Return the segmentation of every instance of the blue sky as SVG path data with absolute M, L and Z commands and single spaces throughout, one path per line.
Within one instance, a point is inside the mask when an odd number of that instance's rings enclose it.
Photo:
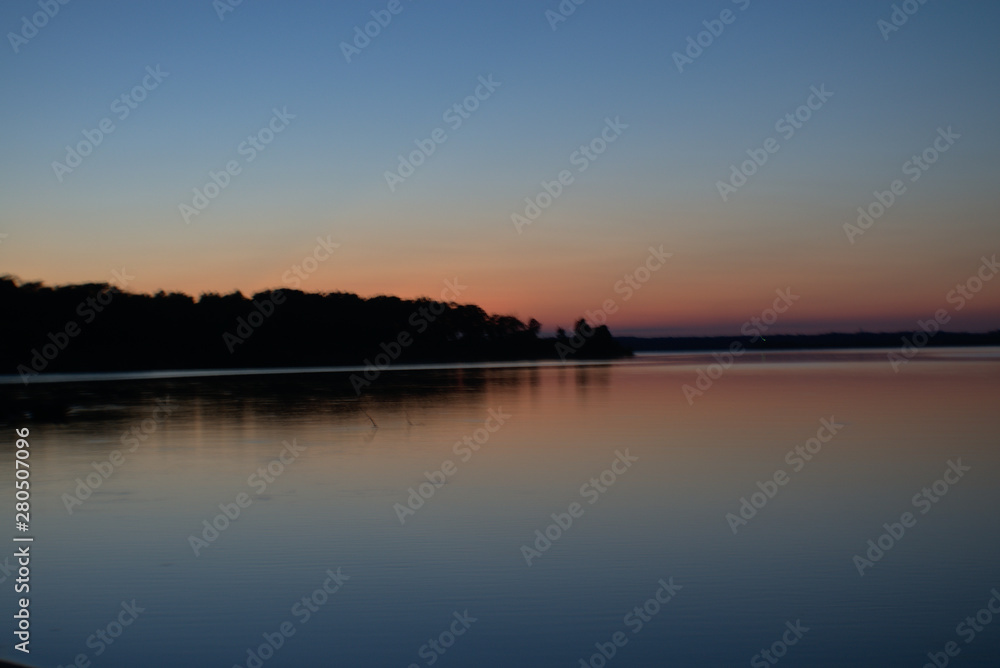
M 278 286 L 284 270 L 310 253 L 317 235 L 331 235 L 342 247 L 302 288 L 406 295 L 437 294 L 444 279 L 459 275 L 470 288 L 462 300 L 563 326 L 601 301 L 619 278 L 643 262 L 649 244 L 664 244 L 675 259 L 614 315 L 613 331 L 659 333 L 728 332 L 762 309 L 775 289 L 791 285 L 805 294 L 783 325 L 791 331 L 912 326 L 998 247 L 996 182 L 998 49 L 994 35 L 1000 8 L 990 3 L 928 1 L 886 40 L 876 23 L 892 14 L 892 2 L 585 2 L 553 30 L 545 14 L 559 2 L 401 2 L 402 11 L 348 64 L 340 46 L 389 2 L 301 2 L 291 5 L 245 0 L 221 19 L 210 0 L 185 0 L 149 6 L 121 2 L 67 3 L 15 53 L 8 36 L 0 53 L 4 157 L 0 162 L 0 193 L 4 202 L 0 271 L 51 283 L 103 280 L 122 264 L 137 276 L 133 290 L 248 291 Z M 864 236 L 849 244 L 842 226 L 900 175 L 902 164 L 949 126 L 962 137 Z M 606 118 L 618 118 L 629 127 L 534 223 L 519 234 L 509 219 L 570 163 L 573 150 L 599 136 Z M 716 184 L 775 132 L 775 121 L 804 103 L 814 85 L 834 94 L 728 201 L 721 201 Z M 385 173 L 444 122 L 441 115 L 490 75 L 501 84 L 395 192 L 386 186 Z M 186 224 L 178 208 L 234 158 L 243 169 L 207 208 Z M 60 183 L 51 166 L 107 116 L 116 128 Z M 735 19 L 680 73 L 672 56 L 726 9 Z M 275 107 L 296 116 L 251 164 L 237 147 L 267 124 Z M 1000 326 L 998 289 L 990 288 L 972 302 L 959 323 L 971 329 Z M 170 74 L 121 121 L 109 106 L 157 66 Z M 16 0 L 0 7 L 3 33 L 17 32 L 40 5 Z

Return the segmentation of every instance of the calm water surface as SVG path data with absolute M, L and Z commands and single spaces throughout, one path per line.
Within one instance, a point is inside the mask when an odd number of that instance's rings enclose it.
M 264 666 L 602 666 L 601 646 L 608 666 L 771 666 L 759 653 L 773 647 L 784 666 L 921 666 L 953 640 L 960 651 L 951 666 L 1000 666 L 1000 614 L 981 614 L 976 632 L 958 624 L 983 610 L 1000 584 L 1000 350 L 925 351 L 895 374 L 882 352 L 773 353 L 741 359 L 690 404 L 681 391 L 715 360 L 705 355 L 648 356 L 611 365 L 403 370 L 387 371 L 358 399 L 341 373 L 203 378 L 136 378 L 31 386 L 27 392 L 73 406 L 65 419 L 8 420 L 5 429 L 31 428 L 32 501 L 31 664 L 69 666 L 81 654 L 95 666 L 260 666 L 249 654 L 282 628 L 295 633 L 263 649 Z M 856 562 L 887 529 L 904 532 L 867 565 Z M 13 498 L 13 447 L 5 447 L 0 495 Z M 14 611 L 12 579 L 4 568 L 4 609 Z M 2 654 L 20 661 L 7 629 Z M 239 518 L 218 518 L 221 504 Z M 893 527 L 909 511 L 912 526 Z M 101 484 L 87 496 L 87 478 Z

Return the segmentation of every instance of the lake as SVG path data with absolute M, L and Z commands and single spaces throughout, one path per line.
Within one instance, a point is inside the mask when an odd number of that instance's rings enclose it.
M 727 369 L 709 354 L 649 355 L 607 364 L 402 368 L 386 371 L 358 398 L 343 372 L 172 378 L 150 374 L 4 386 L 7 398 L 56 408 L 8 421 L 1 494 L 14 499 L 14 427 L 29 427 L 31 486 L 31 654 L 16 652 L 8 630 L 1 656 L 41 666 L 458 666 L 919 666 L 947 659 L 957 666 L 997 665 L 1000 654 L 1000 349 L 926 349 L 895 372 L 883 351 L 750 352 Z M 8 611 L 14 611 L 15 560 L 10 555 L 1 572 Z

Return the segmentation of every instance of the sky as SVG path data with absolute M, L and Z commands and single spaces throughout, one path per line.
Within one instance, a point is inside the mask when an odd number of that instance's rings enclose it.
M 459 286 L 457 301 L 542 322 L 547 332 L 585 315 L 622 335 L 732 334 L 773 306 L 778 290 L 795 297 L 770 330 L 790 333 L 910 329 L 944 309 L 950 330 L 1000 329 L 1000 281 L 990 260 L 1000 249 L 1000 130 L 995 122 L 1000 81 L 999 4 L 965 0 L 916 2 L 715 0 L 678 2 L 574 0 L 267 2 L 260 0 L 182 0 L 166 3 L 11 0 L 0 5 L 1 48 L 0 273 L 52 284 L 110 281 L 117 270 L 131 291 L 231 292 L 293 287 L 307 291 L 440 297 L 447 285 Z M 858 207 L 878 215 L 858 222 Z

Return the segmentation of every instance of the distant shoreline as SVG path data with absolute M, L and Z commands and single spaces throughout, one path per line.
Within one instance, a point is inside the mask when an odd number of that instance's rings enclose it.
M 1000 330 L 984 333 L 938 332 L 931 334 L 910 331 L 881 333 L 866 332 L 790 335 L 775 334 L 765 338 L 745 336 L 680 337 L 640 337 L 616 336 L 614 340 L 635 352 L 684 352 L 729 350 L 734 344 L 740 344 L 745 351 L 859 349 L 900 349 L 906 346 L 918 348 L 943 347 L 967 347 L 1000 346 Z
M 672 337 L 616 337 L 605 324 L 593 325 L 581 317 L 568 329 L 557 328 L 555 337 L 541 336 L 542 324 L 533 319 L 526 323 L 510 315 L 490 314 L 476 305 L 444 301 L 454 294 L 443 290 L 441 301 L 383 296 L 365 298 L 349 293 L 310 293 L 287 289 L 267 291 L 250 296 L 203 294 L 196 298 L 180 293 L 134 294 L 104 283 L 50 287 L 0 275 L 0 306 L 7 315 L 0 352 L 0 374 L 14 376 L 25 385 L 58 377 L 81 378 L 104 374 L 164 374 L 213 376 L 228 370 L 235 375 L 246 375 L 248 370 L 353 369 L 352 385 L 358 393 L 371 384 L 384 369 L 434 365 L 456 368 L 480 365 L 513 366 L 530 361 L 592 361 L 628 358 L 635 352 L 746 352 L 778 350 L 886 349 L 908 358 L 924 347 L 1000 346 L 1000 330 L 980 334 L 937 331 L 937 320 L 922 325 L 923 331 L 878 333 L 775 334 L 764 337 L 759 329 L 748 330 L 752 336 Z
M 79 372 L 40 374 L 32 379 L 31 384 L 83 383 L 117 381 L 197 380 L 263 376 L 342 374 L 363 372 L 366 367 L 362 365 L 338 366 L 253 368 L 177 369 L 162 369 L 129 371 Z M 400 363 L 384 369 L 391 372 L 547 368 L 605 366 L 641 361 L 644 356 L 663 355 L 682 357 L 703 355 L 729 350 L 723 347 L 686 350 L 637 350 L 638 355 L 634 357 L 599 359 L 568 359 L 564 361 L 548 359 L 479 361 L 475 362 L 442 362 Z M 859 347 L 837 348 L 747 348 L 748 353 L 826 353 L 883 354 L 890 349 L 875 347 Z M 1000 344 L 992 344 L 958 346 L 932 346 L 939 350 L 996 348 L 1000 360 Z M 0 387 L 11 387 L 24 384 L 18 375 L 0 374 Z

